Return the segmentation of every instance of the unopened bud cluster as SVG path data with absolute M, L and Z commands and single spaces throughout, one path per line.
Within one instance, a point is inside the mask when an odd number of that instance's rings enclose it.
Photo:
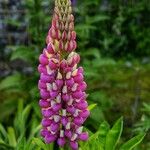
M 43 129 L 42 127 L 41 134 L 47 144 L 57 141 L 58 145 L 62 147 L 68 143 L 73 150 L 78 150 L 78 141 L 81 140 L 86 141 L 88 138 L 88 133 L 83 131 L 83 127 L 82 125 L 90 114 L 86 100 L 87 96 L 85 92 L 87 85 L 84 81 L 83 72 L 83 67 L 76 67 L 80 60 L 80 56 L 73 51 L 76 49 L 76 34 L 74 30 L 74 18 L 72 14 L 71 4 L 70 0 L 55 0 L 55 9 L 52 21 L 52 25 L 50 29 L 46 40 L 47 46 L 43 51 L 39 58 L 40 64 L 38 67 L 38 71 L 40 72 L 40 79 L 38 85 L 40 91 L 41 99 L 39 102 L 41 109 L 43 118 L 42 123 Z

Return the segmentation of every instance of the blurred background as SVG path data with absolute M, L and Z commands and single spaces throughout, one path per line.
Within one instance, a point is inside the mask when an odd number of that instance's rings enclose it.
M 102 121 L 106 120 L 112 125 L 116 119 L 123 115 L 124 119 L 124 128 L 122 141 L 129 138 L 135 134 L 147 131 L 147 134 L 144 140 L 137 150 L 150 150 L 150 136 L 149 132 L 150 126 L 150 0 L 110 0 L 73 0 L 73 7 L 75 18 L 75 27 L 77 34 L 78 47 L 77 51 L 81 56 L 81 64 L 85 70 L 85 77 L 88 84 L 88 91 L 89 96 L 87 100 L 89 104 L 97 104 L 95 108 L 91 111 L 91 115 L 85 124 L 92 132 L 96 131 Z M 37 71 L 38 57 L 45 45 L 45 39 L 51 23 L 51 18 L 53 10 L 54 2 L 53 0 L 0 0 L 0 122 L 5 127 L 20 124 L 14 121 L 18 107 L 21 108 L 30 105 L 28 112 L 27 122 L 24 126 L 28 129 L 31 125 L 33 128 L 39 124 L 41 117 L 40 111 L 38 106 L 39 94 L 37 86 L 39 75 Z

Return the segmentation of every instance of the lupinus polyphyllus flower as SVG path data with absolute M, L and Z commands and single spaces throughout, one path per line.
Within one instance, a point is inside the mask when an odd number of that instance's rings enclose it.
M 68 143 L 73 150 L 78 150 L 78 141 L 81 140 L 86 141 L 88 138 L 88 133 L 82 131 L 83 127 L 82 125 L 89 115 L 90 113 L 88 109 L 87 110 L 88 105 L 86 101 L 87 96 L 85 92 L 87 85 L 84 81 L 83 72 L 83 67 L 76 67 L 80 60 L 80 56 L 74 51 L 77 47 L 76 40 L 76 33 L 74 30 L 74 16 L 72 15 L 71 0 L 55 0 L 55 7 L 53 16 L 52 21 L 52 25 L 49 31 L 46 39 L 47 47 L 43 51 L 39 58 L 40 64 L 38 67 L 38 71 L 40 72 L 40 79 L 38 85 L 40 91 L 41 99 L 39 102 L 41 109 L 43 117 L 42 122 L 43 127 L 41 131 L 41 135 L 43 136 L 46 143 L 50 143 L 56 141 L 59 146 L 63 146 Z

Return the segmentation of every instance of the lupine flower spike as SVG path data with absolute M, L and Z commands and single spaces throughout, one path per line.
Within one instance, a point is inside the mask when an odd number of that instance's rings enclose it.
M 44 139 L 46 143 L 50 143 L 56 141 L 59 146 L 62 147 L 66 144 L 69 144 L 72 150 L 78 150 L 78 140 L 86 141 L 88 138 L 88 133 L 83 131 L 83 124 L 89 115 L 88 105 L 86 101 L 87 96 L 85 92 L 87 85 L 84 81 L 83 72 L 83 67 L 76 67 L 80 60 L 80 56 L 75 52 L 74 52 L 77 46 L 76 41 L 76 33 L 74 30 L 74 17 L 72 14 L 71 0 L 55 0 L 55 7 L 53 16 L 52 20 L 52 24 L 47 36 L 46 41 L 47 47 L 43 49 L 43 53 L 40 55 L 39 60 L 40 63 L 38 67 L 38 70 L 40 74 L 40 79 L 38 85 L 40 91 L 41 99 L 39 102 L 43 118 L 42 121 L 42 126 L 41 135 Z

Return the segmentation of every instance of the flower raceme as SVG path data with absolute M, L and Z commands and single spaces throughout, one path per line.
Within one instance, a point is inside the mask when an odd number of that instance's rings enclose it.
M 55 0 L 55 7 L 53 16 L 52 20 L 52 24 L 47 36 L 46 41 L 47 47 L 43 51 L 39 58 L 39 63 L 38 70 L 40 74 L 40 79 L 38 85 L 40 92 L 41 98 L 39 102 L 41 109 L 43 118 L 42 121 L 42 127 L 41 134 L 47 144 L 56 141 L 59 146 L 63 147 L 64 145 L 69 143 L 70 147 L 74 150 L 78 149 L 78 140 L 86 141 L 88 138 L 88 133 L 83 131 L 83 124 L 89 115 L 88 105 L 86 101 L 87 96 L 85 92 L 87 85 L 84 81 L 83 72 L 83 68 L 77 66 L 80 60 L 80 56 L 75 52 L 74 52 L 77 46 L 76 41 L 76 33 L 74 30 L 74 16 L 72 15 L 71 0 Z

